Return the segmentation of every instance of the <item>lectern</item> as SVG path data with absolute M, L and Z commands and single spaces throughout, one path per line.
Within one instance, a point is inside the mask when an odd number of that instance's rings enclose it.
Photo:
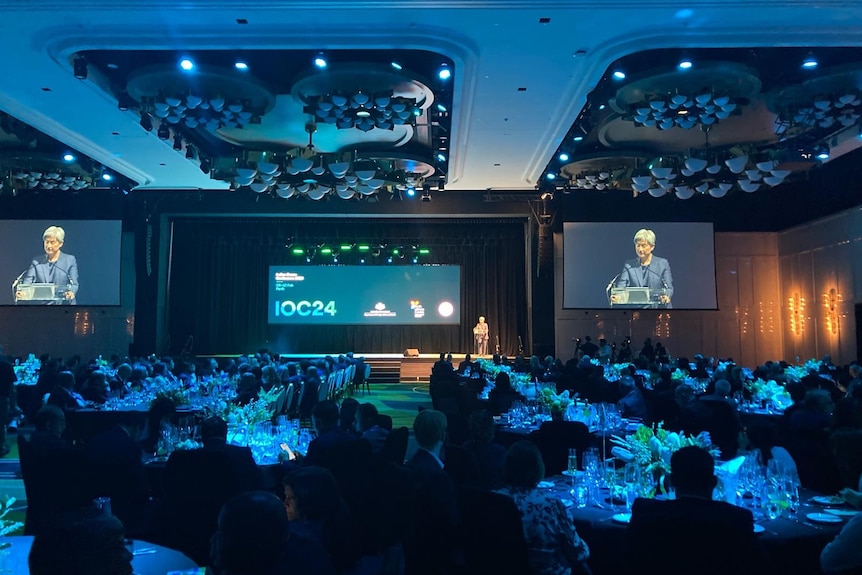
M 663 296 L 667 295 L 667 289 L 664 288 L 656 289 L 645 287 L 615 287 L 610 290 L 609 295 L 609 305 L 614 308 L 662 308 L 668 305 L 661 300 Z
M 62 303 L 65 299 L 65 295 L 71 286 L 65 284 L 43 283 L 36 283 L 24 284 L 22 283 L 13 288 L 13 296 L 17 305 L 20 302 L 25 302 L 29 304 L 44 305 L 54 303 Z

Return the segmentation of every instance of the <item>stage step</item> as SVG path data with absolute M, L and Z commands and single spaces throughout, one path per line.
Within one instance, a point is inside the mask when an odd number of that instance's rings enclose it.
M 371 370 L 369 380 L 369 385 L 378 384 L 383 384 L 400 383 L 401 362 L 400 358 L 385 359 L 381 358 L 366 358 L 365 362 L 371 366 Z

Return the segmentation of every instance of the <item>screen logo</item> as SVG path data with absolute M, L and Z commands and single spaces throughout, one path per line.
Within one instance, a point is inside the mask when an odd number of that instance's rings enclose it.
M 374 309 L 369 311 L 365 311 L 363 314 L 364 317 L 375 318 L 382 318 L 397 317 L 397 312 L 390 310 L 388 310 L 383 302 L 377 302 L 374 307 Z

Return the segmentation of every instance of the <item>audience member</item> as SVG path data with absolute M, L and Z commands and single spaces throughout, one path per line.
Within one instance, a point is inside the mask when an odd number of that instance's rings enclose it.
M 132 575 L 132 554 L 125 545 L 125 537 L 123 525 L 116 517 L 95 509 L 89 509 L 78 513 L 58 516 L 38 535 L 34 538 L 28 560 L 30 575 Z
M 634 378 L 630 375 L 623 375 L 619 381 L 619 386 L 622 397 L 619 401 L 618 405 L 621 415 L 625 418 L 636 418 L 644 421 L 648 419 L 648 412 L 646 403 L 643 394 L 640 389 L 636 386 Z
M 56 387 L 52 390 L 46 404 L 58 406 L 65 411 L 75 410 L 84 407 L 85 402 L 82 396 L 74 391 L 75 387 L 75 377 L 73 373 L 69 371 L 61 371 L 56 378 Z
M 7 455 L 10 449 L 6 442 L 6 435 L 7 429 L 11 421 L 12 415 L 17 409 L 15 382 L 17 381 L 17 377 L 11 364 L 5 361 L 0 360 L 0 457 Z
M 538 488 L 539 481 L 543 479 L 545 470 L 541 454 L 535 444 L 530 441 L 522 440 L 513 444 L 506 453 L 502 479 L 505 486 L 497 492 L 512 498 L 522 515 L 523 530 L 529 549 L 530 573 L 534 575 L 557 575 L 563 573 L 578 573 L 589 572 L 584 564 L 589 557 L 589 547 L 579 536 L 562 502 L 558 496 Z
M 486 410 L 476 410 L 469 416 L 469 427 L 471 439 L 465 443 L 464 447 L 473 454 L 478 465 L 480 480 L 480 486 L 487 489 L 497 487 L 501 480 L 506 450 L 502 445 L 493 442 L 496 429 L 496 425 L 490 412 Z
M 372 452 L 376 454 L 382 452 L 390 431 L 378 425 L 379 414 L 377 409 L 373 404 L 367 403 L 363 403 L 358 406 L 355 417 L 355 428 L 360 437 L 371 444 Z
M 304 462 L 308 464 L 322 464 L 325 458 L 327 450 L 335 446 L 353 440 L 353 436 L 339 427 L 339 412 L 337 404 L 332 400 L 318 402 L 314 407 L 312 413 L 312 424 L 318 435 L 309 445 Z

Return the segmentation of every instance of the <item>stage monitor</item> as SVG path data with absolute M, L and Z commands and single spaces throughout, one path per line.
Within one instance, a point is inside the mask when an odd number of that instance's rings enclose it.
M 460 266 L 418 265 L 414 266 L 269 266 L 268 322 L 272 324 L 371 325 L 460 325 Z
M 563 227 L 563 307 L 570 309 L 717 309 L 713 224 L 709 223 L 676 223 L 660 222 L 602 223 L 564 222 Z
M 0 287 L 0 305 L 67 305 L 112 306 L 120 305 L 121 222 L 117 220 L 1 220 L 0 225 Z

